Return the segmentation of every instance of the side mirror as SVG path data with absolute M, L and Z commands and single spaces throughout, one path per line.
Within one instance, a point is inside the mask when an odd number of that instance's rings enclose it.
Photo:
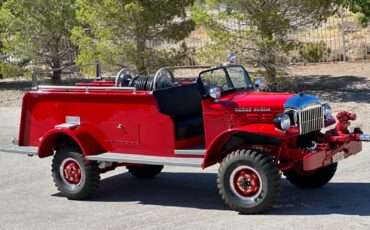
M 260 77 L 256 77 L 256 80 L 255 78 L 254 84 L 258 91 L 264 91 L 267 87 L 267 83 L 265 79 L 266 78 Z
M 214 101 L 217 102 L 218 102 L 218 100 L 221 96 L 221 88 L 219 87 L 213 87 L 215 88 L 211 88 L 209 91 L 209 95 L 216 100 Z

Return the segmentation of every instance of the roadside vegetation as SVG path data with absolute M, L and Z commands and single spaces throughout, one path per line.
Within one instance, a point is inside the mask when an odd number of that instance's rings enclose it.
M 293 59 L 305 62 L 317 62 L 324 58 L 334 60 L 344 58 L 322 41 L 309 41 L 304 43 L 288 38 L 291 33 L 316 27 L 337 13 L 341 9 L 345 8 L 359 14 L 358 20 L 363 27 L 367 27 L 370 15 L 370 3 L 366 0 L 355 0 L 269 1 L 265 0 L 251 1 L 207 0 L 176 0 L 172 1 L 162 0 L 127 0 L 123 1 L 115 0 L 92 1 L 84 0 L 68 0 L 64 1 L 50 0 L 0 0 L 0 78 L 29 76 L 32 68 L 57 68 L 79 64 L 91 63 L 99 60 L 107 71 L 113 72 L 122 67 L 132 67 L 140 74 L 148 74 L 162 66 L 191 64 L 214 64 L 225 62 L 227 53 L 236 52 L 239 63 L 252 65 L 258 68 L 258 74 L 262 74 L 272 83 L 271 88 L 276 90 L 277 78 L 285 74 L 285 68 L 292 58 L 292 50 L 297 51 Z M 204 31 L 209 37 L 209 42 L 200 46 L 189 46 L 186 41 L 198 31 Z M 57 84 L 61 79 L 61 70 L 56 70 L 50 74 L 52 82 Z M 94 68 L 86 67 L 82 71 L 93 76 Z M 229 28 L 231 21 L 238 27 Z

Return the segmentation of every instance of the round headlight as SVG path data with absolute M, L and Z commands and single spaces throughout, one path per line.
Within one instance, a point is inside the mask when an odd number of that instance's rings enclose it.
M 288 130 L 291 126 L 291 122 L 290 118 L 287 114 L 283 114 L 281 115 L 274 120 L 275 124 L 277 128 L 284 131 Z
M 322 105 L 323 109 L 324 115 L 325 120 L 330 118 L 332 115 L 332 111 L 331 106 L 327 103 L 326 103 Z

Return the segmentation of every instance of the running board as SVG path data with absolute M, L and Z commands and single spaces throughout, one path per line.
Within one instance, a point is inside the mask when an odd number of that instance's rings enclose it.
M 131 154 L 115 153 L 109 152 L 85 157 L 89 160 L 96 161 L 126 163 L 141 164 L 160 165 L 183 166 L 192 167 L 201 167 L 201 165 L 203 158 L 190 158 L 168 157 L 163 157 L 151 156 Z
M 176 155 L 193 155 L 204 156 L 206 151 L 205 149 L 176 149 L 175 152 Z
M 33 155 L 37 155 L 38 153 L 38 148 L 36 147 L 28 146 L 24 146 L 13 145 L 9 146 L 0 148 L 0 152 L 12 153 L 23 154 L 32 156 Z

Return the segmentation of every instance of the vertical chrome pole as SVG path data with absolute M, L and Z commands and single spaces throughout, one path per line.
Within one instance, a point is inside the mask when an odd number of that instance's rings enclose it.
M 38 90 L 38 85 L 37 72 L 35 68 L 33 66 L 32 73 L 32 90 Z

